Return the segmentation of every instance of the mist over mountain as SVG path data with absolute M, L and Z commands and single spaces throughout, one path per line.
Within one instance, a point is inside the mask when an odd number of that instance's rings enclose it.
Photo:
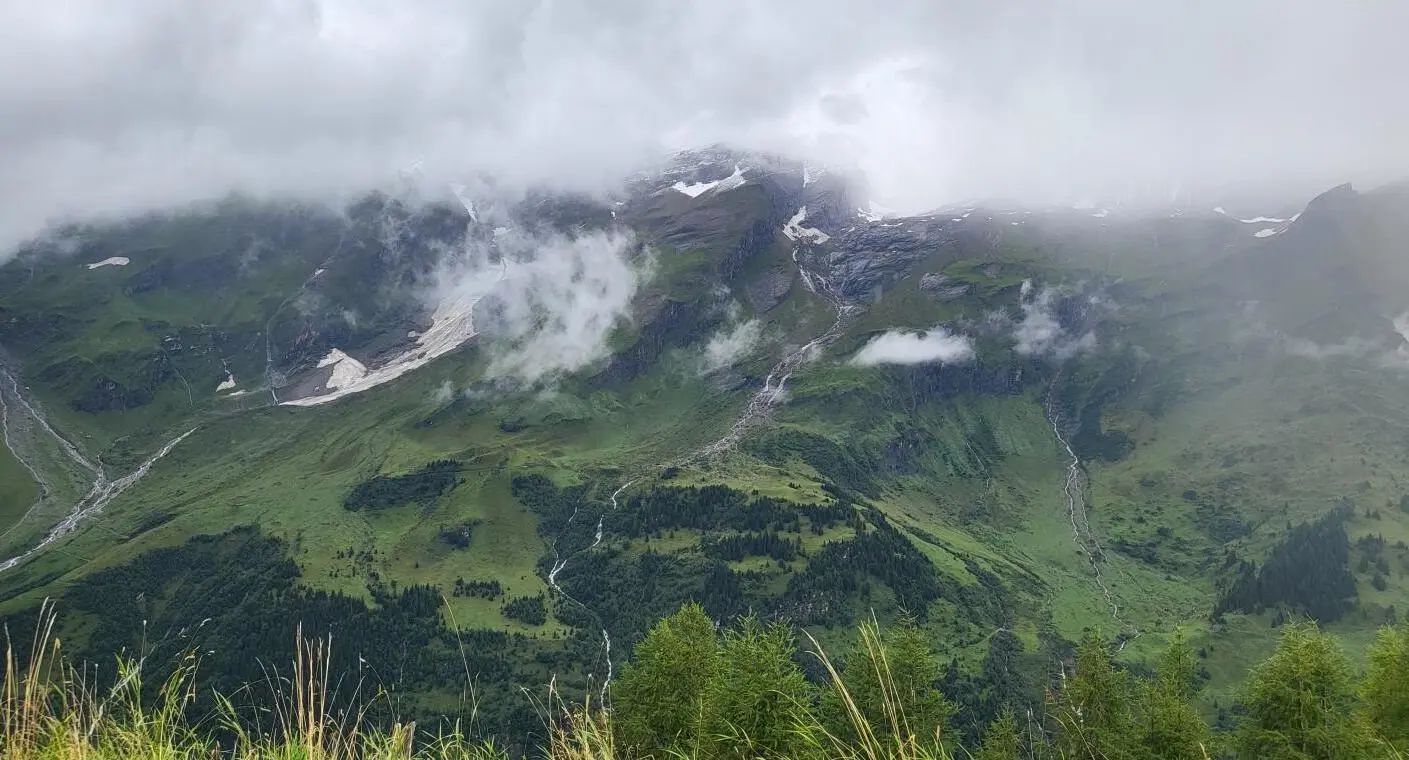
M 0 189 L 0 250 L 58 220 L 133 213 L 237 192 L 328 201 L 395 184 L 398 173 L 414 167 L 438 187 L 488 174 L 514 189 L 539 185 L 605 194 L 629 173 L 679 149 L 722 142 L 862 171 L 880 204 L 908 213 L 970 198 L 1015 197 L 1027 202 L 1176 202 L 1252 192 L 1288 203 L 1339 182 L 1374 185 L 1405 174 L 1409 108 L 1394 93 L 1409 61 L 1397 35 L 1409 12 L 1395 2 L 1345 5 L 1247 0 L 1203 6 L 1137 6 L 1105 0 L 959 5 L 897 0 L 877 6 L 844 2 L 694 2 L 664 6 L 649 2 L 331 3 L 314 0 L 265 0 L 199 10 L 172 0 L 140 0 L 114 20 L 90 0 L 15 2 L 0 10 L 0 63 L 19 73 L 0 88 L 0 147 L 8 158 Z

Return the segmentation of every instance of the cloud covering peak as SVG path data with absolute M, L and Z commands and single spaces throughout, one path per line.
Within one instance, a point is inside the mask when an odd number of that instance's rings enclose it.
M 133 212 L 230 192 L 327 198 L 380 186 L 410 164 L 447 183 L 483 171 L 520 184 L 551 183 L 567 189 L 598 190 L 662 151 L 719 141 L 850 164 L 867 173 L 878 201 L 904 212 L 962 197 L 1163 196 L 1245 183 L 1325 185 L 1345 180 L 1376 181 L 1409 169 L 1409 100 L 1394 97 L 1409 61 L 1399 30 L 1409 27 L 1409 4 L 1389 2 L 1327 4 L 1301 0 L 1232 0 L 1222 3 L 1127 3 L 1116 0 L 1046 0 L 960 4 L 890 0 L 879 6 L 840 0 L 531 1 L 251 0 L 236 3 L 130 0 L 118 15 L 102 0 L 15 0 L 0 5 L 0 69 L 18 74 L 0 80 L 0 153 L 0 252 L 58 218 Z

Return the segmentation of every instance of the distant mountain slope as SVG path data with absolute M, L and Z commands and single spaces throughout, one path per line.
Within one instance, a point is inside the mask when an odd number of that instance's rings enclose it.
M 1272 642 L 1272 621 L 1312 606 L 1294 597 L 1230 608 L 1225 595 L 1309 524 L 1343 503 L 1344 563 L 1356 590 L 1349 612 L 1328 623 L 1359 637 L 1409 602 L 1405 461 L 1409 461 L 1409 379 L 1402 351 L 1405 191 L 1332 189 L 1291 220 L 1249 223 L 1217 211 L 1141 217 L 1109 209 L 1029 209 L 991 202 L 900 218 L 873 207 L 859 183 L 784 159 L 716 149 L 685 154 L 606 200 L 538 193 L 510 202 L 464 188 L 445 203 L 371 196 L 341 212 L 240 201 L 63 233 L 0 267 L 0 389 L 11 456 L 0 461 L 10 498 L 0 504 L 5 559 L 43 545 L 0 573 L 4 610 L 19 615 L 49 593 L 71 600 L 74 644 L 94 657 L 143 635 L 175 647 L 206 617 L 252 641 L 287 640 L 290 614 L 325 628 L 429 713 L 444 709 L 459 665 L 447 653 L 457 630 L 484 642 L 484 683 L 509 694 L 516 679 L 557 677 L 569 690 L 601 685 L 655 618 L 694 598 L 720 620 L 751 611 L 829 636 L 865 615 L 919 617 L 956 667 L 972 671 L 1007 630 L 1041 669 L 1091 626 L 1120 637 L 1124 657 L 1142 658 L 1180 625 L 1204 648 L 1217 696 Z M 208 661 L 214 678 L 244 676 L 246 652 L 222 638 Z M 402 631 L 426 647 L 416 656 L 386 645 Z

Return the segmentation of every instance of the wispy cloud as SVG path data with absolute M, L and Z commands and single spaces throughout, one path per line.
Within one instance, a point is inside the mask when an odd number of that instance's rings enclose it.
M 717 331 L 706 344 L 701 360 L 701 374 L 708 374 L 728 368 L 747 356 L 763 341 L 763 325 L 757 318 L 735 322 Z
M 441 305 L 473 300 L 475 328 L 491 358 L 486 377 L 527 385 L 551 381 L 605 358 L 610 353 L 606 341 L 613 328 L 629 318 L 631 301 L 641 282 L 651 274 L 652 260 L 648 251 L 632 258 L 640 250 L 631 234 L 613 231 L 595 231 L 573 236 L 548 233 L 518 233 L 501 235 L 492 243 L 470 240 L 465 251 L 443 261 L 431 294 L 433 303 Z
M 1062 326 L 1055 311 L 1054 294 L 1050 289 L 1038 287 L 1030 280 L 1025 280 L 1021 289 L 1021 306 L 1024 317 L 1014 326 L 1013 335 L 1016 341 L 1014 351 L 1023 356 L 1047 356 L 1061 361 L 1097 347 L 1095 332 L 1090 331 L 1074 336 Z
M 446 380 L 432 392 L 432 402 L 438 404 L 443 404 L 447 403 L 453 399 L 455 394 L 454 385 L 448 380 Z

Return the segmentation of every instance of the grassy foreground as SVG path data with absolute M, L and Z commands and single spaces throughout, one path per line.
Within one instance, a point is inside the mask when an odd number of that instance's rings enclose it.
M 189 653 L 151 699 L 143 699 L 142 660 L 120 659 L 116 683 L 100 689 L 86 670 L 66 662 L 53 631 L 56 618 L 52 604 L 45 604 L 31 642 L 7 640 L 0 705 L 0 758 L 6 760 L 223 758 L 300 760 L 352 758 L 450 760 L 496 760 L 518 755 L 488 739 L 472 740 L 458 725 L 428 735 L 413 723 L 395 723 L 389 728 L 370 726 L 363 712 L 345 712 L 333 707 L 338 680 L 329 670 L 330 641 L 304 639 L 299 628 L 296 658 L 288 675 L 271 672 L 264 685 L 250 684 L 249 691 L 265 690 L 267 725 L 251 729 L 228 696 L 216 695 L 217 714 L 192 720 L 188 708 L 194 702 L 197 653 Z M 941 743 L 938 729 L 928 738 L 905 732 L 905 740 L 887 741 L 880 736 L 901 735 L 906 719 L 903 701 L 896 692 L 884 695 L 892 726 L 877 733 L 852 697 L 832 662 L 823 653 L 821 663 L 832 676 L 840 706 L 850 721 L 851 735 L 845 739 L 828 729 L 816 715 L 807 715 L 789 727 L 815 758 L 947 760 L 953 756 Z M 552 699 L 542 707 L 546 741 L 528 754 L 558 760 L 606 760 L 639 754 L 617 748 L 610 712 L 590 702 L 574 706 Z M 862 631 L 873 665 L 887 672 L 886 652 L 875 628 Z M 660 756 L 685 757 L 673 748 Z
M 305 639 L 297 628 L 297 654 L 288 673 L 269 671 L 264 684 L 249 684 L 236 695 L 215 695 L 213 712 L 195 716 L 197 653 L 189 653 L 159 689 L 143 690 L 143 660 L 119 659 L 115 682 L 101 687 L 89 669 L 67 663 L 54 632 L 54 607 L 46 602 L 30 641 L 7 640 L 0 705 L 0 760 L 280 758 L 290 760 L 548 758 L 552 760 L 611 760 L 617 757 L 845 760 L 947 760 L 1229 758 L 1376 758 L 1400 760 L 1409 732 L 1409 625 L 1383 629 L 1369 653 L 1369 670 L 1355 677 L 1336 639 L 1308 623 L 1286 625 L 1277 651 L 1253 670 L 1241 695 L 1238 725 L 1213 732 L 1191 703 L 1198 684 L 1191 652 L 1180 641 L 1171 646 L 1152 675 L 1138 677 L 1114 664 L 1110 643 L 1091 632 L 1048 689 L 1044 702 L 1021 717 L 1007 705 L 975 747 L 958 747 L 947 728 L 956 707 L 936 687 L 937 664 L 917 628 L 907 622 L 883 634 L 875 622 L 863 624 L 844 669 L 811 641 L 823 686 L 806 683 L 796 663 L 791 630 L 747 620 L 723 631 L 695 604 L 656 624 L 612 689 L 614 705 L 568 704 L 552 696 L 539 706 L 545 725 L 537 746 L 509 748 L 471 736 L 459 723 L 430 731 L 402 722 L 372 726 L 365 708 L 344 709 L 337 693 L 344 682 L 330 670 L 330 641 Z M 255 699 L 253 715 L 235 701 Z

